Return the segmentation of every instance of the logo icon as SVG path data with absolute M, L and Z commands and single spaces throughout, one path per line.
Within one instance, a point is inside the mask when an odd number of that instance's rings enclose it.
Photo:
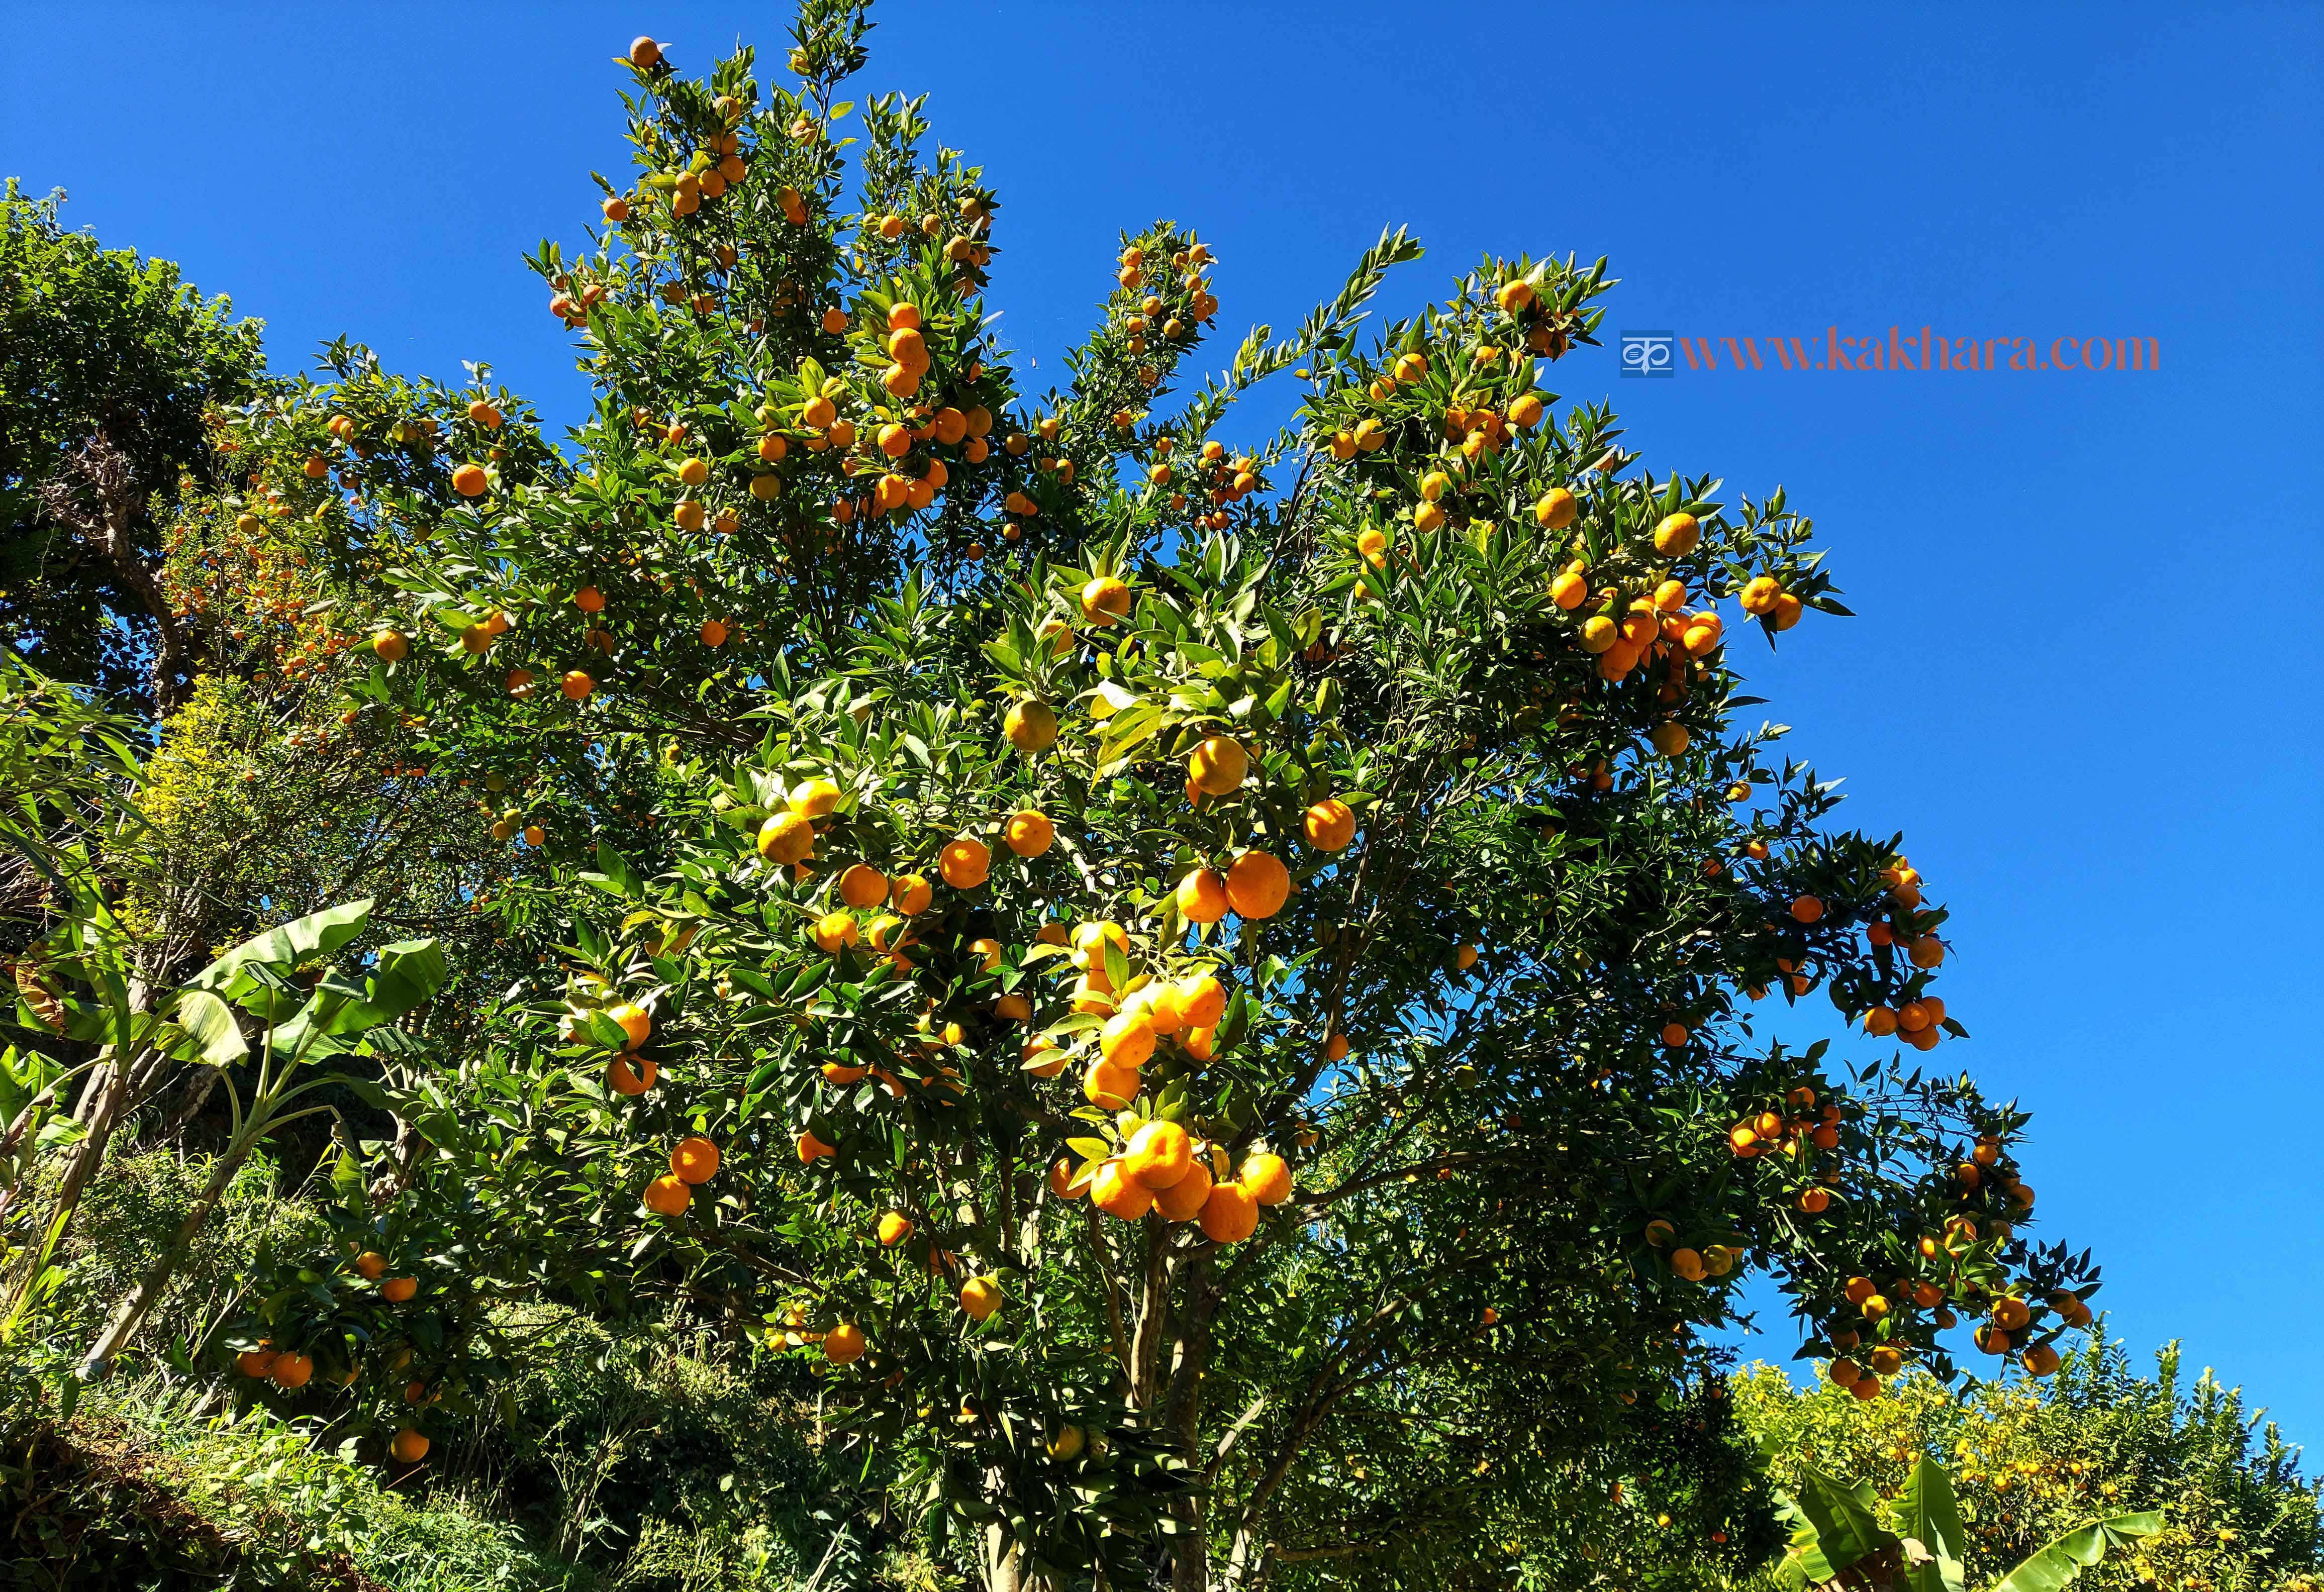
M 1674 360 L 1674 334 L 1670 331 L 1623 331 L 1619 337 L 1620 375 L 1627 377 L 1671 377 L 1676 374 Z

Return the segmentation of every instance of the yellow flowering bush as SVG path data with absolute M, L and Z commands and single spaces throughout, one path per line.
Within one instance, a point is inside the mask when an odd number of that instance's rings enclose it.
M 2324 1587 L 2324 1532 L 2316 1485 L 2301 1477 L 2294 1451 L 2208 1370 L 2182 1387 L 2178 1345 L 2159 1350 L 2154 1376 L 2136 1375 L 2118 1343 L 2103 1343 L 2068 1357 L 2054 1379 L 1974 1382 L 1957 1394 L 1925 1374 L 1900 1376 L 1886 1397 L 1867 1403 L 1827 1381 L 1803 1392 L 1777 1367 L 1753 1365 L 1733 1383 L 1738 1416 L 1765 1448 L 1775 1486 L 1795 1488 L 1804 1462 L 1849 1480 L 1869 1478 L 1884 1498 L 1893 1495 L 1915 1459 L 1925 1453 L 1951 1468 L 1970 1545 L 1968 1586 L 1981 1587 L 2043 1544 L 2095 1517 L 2141 1509 L 2162 1509 L 2165 1528 L 2130 1554 L 2085 1570 L 2079 1587 L 2168 1588 L 2172 1592 L 2312 1592 Z

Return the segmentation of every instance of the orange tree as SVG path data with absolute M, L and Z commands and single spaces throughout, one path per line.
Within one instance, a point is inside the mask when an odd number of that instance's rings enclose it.
M 1367 331 L 1369 301 L 1417 246 L 1393 233 L 1287 337 L 1256 329 L 1206 381 L 1184 375 L 1219 316 L 1211 250 L 1172 223 L 1123 235 L 1101 320 L 1055 391 L 1024 392 L 983 300 L 1001 207 L 977 168 L 925 141 L 919 101 L 835 97 L 864 57 L 861 7 L 807 0 L 780 84 L 742 53 L 690 79 L 644 39 L 628 55 L 634 177 L 604 183 L 603 233 L 536 259 L 598 400 L 560 451 L 503 394 L 396 386 L 363 363 L 246 423 L 272 492 L 334 537 L 336 658 L 361 715 L 420 726 L 430 767 L 499 792 L 476 816 L 526 859 L 487 906 L 542 962 L 482 1006 L 484 1040 L 396 1068 L 379 1095 L 434 1148 L 405 1199 L 457 1198 L 466 1276 L 604 1311 L 688 1308 L 815 1370 L 825 1414 L 966 1569 L 1001 1587 L 1164 1576 L 1174 1585 L 1555 1579 L 1633 1563 L 1605 1519 L 1657 1490 L 1689 1518 L 1688 1556 L 1757 1563 L 1775 1539 L 1738 1477 L 1702 1330 L 1729 1320 L 1747 1276 L 1772 1276 L 1840 1379 L 1868 1399 L 1907 1362 L 1951 1370 L 1941 1332 L 1973 1314 L 1979 1345 L 2046 1374 L 2095 1281 L 2085 1259 L 2028 1243 L 2015 1110 L 1889 1058 L 1847 1068 L 1761 1033 L 1754 1002 L 1824 996 L 1874 1038 L 1925 1051 L 1961 1031 L 1933 991 L 1942 918 L 1894 841 L 1834 829 L 1831 791 L 1743 727 L 1729 641 L 1844 609 L 1784 494 L 1726 502 L 1711 478 L 1646 471 L 1602 406 L 1556 413 L 1545 367 L 1597 327 L 1604 266 L 1489 258 L 1423 313 Z M 1216 435 L 1233 404 L 1271 380 L 1298 391 L 1284 428 L 1248 445 Z

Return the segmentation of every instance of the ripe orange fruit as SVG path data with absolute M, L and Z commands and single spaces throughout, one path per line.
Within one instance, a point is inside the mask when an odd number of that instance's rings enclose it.
M 1035 810 L 1022 810 L 1012 815 L 1004 826 L 1004 840 L 1013 853 L 1020 857 L 1035 857 L 1045 853 L 1053 843 L 1055 833 L 1053 823 L 1044 814 Z
M 1351 842 L 1356 832 L 1356 820 L 1352 809 L 1336 797 L 1323 800 L 1310 806 L 1303 815 L 1303 827 L 1309 843 L 1319 850 L 1331 852 L 1342 851 Z
M 400 631 L 390 630 L 379 633 L 373 638 L 371 645 L 376 656 L 383 661 L 392 664 L 400 662 L 409 655 L 410 640 Z
M 851 1322 L 841 1322 L 825 1334 L 822 1348 L 826 1358 L 836 1365 L 851 1364 L 862 1357 L 867 1347 L 866 1339 L 860 1329 Z
M 1093 1104 L 1105 1109 L 1119 1110 L 1126 1108 L 1137 1096 L 1141 1087 L 1140 1076 L 1136 1067 L 1118 1066 L 1100 1055 L 1092 1058 L 1084 1077 L 1083 1089 L 1085 1098 Z
M 1189 754 L 1187 764 L 1190 778 L 1206 794 L 1219 797 L 1231 794 L 1243 785 L 1248 774 L 1248 757 L 1239 743 L 1230 737 L 1215 736 L 1203 740 Z
M 607 1009 L 605 1015 L 623 1031 L 626 1043 L 625 1048 L 634 1050 L 643 1044 L 651 1032 L 651 1016 L 642 1008 L 633 1003 L 620 1003 Z
M 1676 757 L 1686 750 L 1691 739 L 1688 730 L 1682 724 L 1671 720 L 1665 720 L 1655 725 L 1651 733 L 1651 741 L 1656 751 L 1665 757 Z
M 1246 919 L 1262 920 L 1277 914 L 1288 899 L 1291 881 L 1287 870 L 1280 860 L 1264 851 L 1250 851 L 1240 855 L 1227 871 L 1225 888 L 1229 904 L 1234 911 Z
M 1538 524 L 1545 529 L 1563 529 L 1570 528 L 1578 517 L 1578 502 L 1572 492 L 1563 487 L 1550 488 L 1536 504 L 1534 511 Z
M 1690 1041 L 1690 1030 L 1684 1023 L 1674 1021 L 1665 1025 L 1660 1033 L 1661 1043 L 1666 1047 L 1674 1049 L 1683 1047 Z
M 576 702 L 586 700 L 594 691 L 595 685 L 593 677 L 585 671 L 576 669 L 567 671 L 560 679 L 560 688 L 565 697 Z
M 788 805 L 792 812 L 807 820 L 818 820 L 830 816 L 843 795 L 838 787 L 828 778 L 815 777 L 802 782 L 789 793 Z
M 1915 968 L 1932 969 L 1941 964 L 1947 951 L 1941 941 L 1932 934 L 1922 936 L 1912 942 L 1907 953 Z
M 2037 1377 L 2046 1377 L 2053 1374 L 2059 1367 L 2061 1357 L 2053 1346 L 2046 1343 L 2034 1345 L 2024 1353 L 2022 1362 L 2028 1372 Z
M 889 880 L 879 870 L 866 864 L 856 863 L 843 870 L 838 882 L 839 895 L 847 906 L 860 910 L 874 907 L 886 901 L 889 892 Z
M 694 1135 L 684 1139 L 670 1152 L 671 1173 L 687 1184 L 697 1185 L 706 1182 L 718 1172 L 721 1160 L 720 1153 L 715 1144 L 705 1136 Z
M 628 1059 L 617 1057 L 608 1064 L 607 1083 L 610 1090 L 616 1094 L 632 1097 L 641 1094 L 655 1083 L 658 1072 L 657 1063 L 650 1059 L 639 1058 L 634 1071 Z
M 368 1281 L 376 1281 L 384 1275 L 388 1264 L 385 1257 L 374 1252 L 365 1250 L 355 1258 L 354 1268 L 360 1276 Z
M 417 1295 L 418 1281 L 410 1277 L 390 1278 L 380 1285 L 380 1293 L 383 1299 L 391 1303 L 401 1303 L 408 1302 Z
M 1692 513 L 1679 512 L 1665 517 L 1655 528 L 1652 536 L 1656 552 L 1669 557 L 1683 557 L 1693 550 L 1699 540 L 1699 523 Z
M 1773 577 L 1763 575 L 1748 582 L 1738 598 L 1742 609 L 1756 616 L 1765 616 L 1773 612 L 1781 592 L 1779 584 Z
M 1048 750 L 1057 738 L 1057 713 L 1044 702 L 1010 702 L 1009 712 L 1001 720 L 1001 734 L 1006 734 L 1010 744 L 1027 755 Z
M 962 1309 L 973 1319 L 980 1322 L 985 1321 L 999 1310 L 1002 1302 L 1002 1294 L 997 1279 L 990 1276 L 980 1276 L 970 1279 L 962 1285 L 958 1297 Z
M 835 1157 L 836 1148 L 819 1139 L 811 1128 L 798 1136 L 797 1153 L 802 1164 L 810 1164 L 817 1159 Z
M 1819 1214 L 1829 1207 L 1831 1197 L 1829 1192 L 1821 1188 L 1812 1188 L 1802 1192 L 1796 1203 L 1802 1211 L 1808 1214 Z
M 244 1351 L 236 1357 L 236 1367 L 242 1375 L 254 1379 L 265 1377 L 271 1370 L 277 1357 L 272 1351 L 262 1348 Z
M 1701 1282 L 1706 1274 L 1701 1255 L 1692 1247 L 1681 1247 L 1671 1251 L 1670 1261 L 1673 1272 L 1689 1282 Z
M 1091 622 L 1104 626 L 1113 625 L 1130 612 L 1133 600 L 1130 587 L 1112 575 L 1101 575 L 1086 583 L 1080 594 L 1080 604 L 1084 615 Z
M 897 912 L 908 917 L 917 916 L 928 908 L 933 899 L 932 887 L 925 878 L 916 873 L 908 873 L 896 877 L 891 885 L 891 902 Z
M 947 884 L 957 889 L 970 889 L 983 884 L 989 876 L 991 855 L 989 848 L 978 840 L 964 836 L 952 841 L 943 849 L 939 858 L 940 873 Z
M 643 1202 L 650 1210 L 661 1215 L 673 1217 L 684 1211 L 690 1203 L 691 1191 L 687 1182 L 673 1174 L 655 1178 L 648 1186 L 643 1196 Z
M 1141 1010 L 1124 1010 L 1109 1019 L 1100 1032 L 1100 1050 L 1104 1061 L 1114 1068 L 1135 1070 L 1151 1057 L 1156 1044 L 1155 1030 Z
M 1190 922 L 1207 925 L 1218 922 L 1225 916 L 1230 905 L 1225 879 L 1214 870 L 1204 866 L 1189 873 L 1180 883 L 1176 898 L 1179 914 Z
M 1823 903 L 1815 896 L 1803 894 L 1794 898 L 1789 906 L 1790 916 L 1800 924 L 1812 924 L 1820 920 L 1824 912 Z
M 1259 1202 L 1252 1192 L 1240 1182 L 1216 1182 L 1206 1198 L 1198 1219 L 1201 1229 L 1210 1239 L 1221 1244 L 1232 1244 L 1250 1238 L 1258 1224 Z
M 849 912 L 838 911 L 825 914 L 818 919 L 812 932 L 817 947 L 829 953 L 836 954 L 858 943 L 859 931 L 856 920 Z
M 810 821 L 796 813 L 785 812 L 771 816 L 761 825 L 757 837 L 757 848 L 762 856 L 779 864 L 796 864 L 806 860 L 811 853 L 815 837 Z
M 899 1212 L 890 1210 L 881 1215 L 877 1226 L 878 1241 L 884 1247 L 892 1247 L 908 1237 L 913 1230 L 913 1223 Z
M 1206 1203 L 1214 1183 L 1210 1169 L 1200 1156 L 1192 1156 L 1184 1175 L 1168 1186 L 1155 1191 L 1154 1210 L 1173 1223 L 1196 1219 Z
M 820 1071 L 826 1081 L 836 1087 L 849 1087 L 861 1081 L 871 1071 L 867 1066 L 831 1061 L 822 1063 Z
M 1154 1204 L 1154 1191 L 1131 1176 L 1122 1159 L 1116 1157 L 1102 1164 L 1091 1186 L 1093 1202 L 1101 1210 L 1123 1220 L 1136 1220 L 1145 1216 Z
M 1193 1162 L 1192 1139 L 1185 1128 L 1176 1122 L 1158 1119 L 1148 1122 L 1133 1135 L 1122 1156 L 1126 1174 L 1153 1191 L 1168 1190 L 1187 1175 Z
M 459 465 L 452 474 L 451 483 L 456 492 L 466 497 L 475 497 L 483 495 L 488 488 L 487 474 L 482 467 L 471 463 Z
M 585 585 L 576 592 L 574 599 L 576 605 L 585 613 L 595 614 L 603 611 L 605 605 L 605 600 L 600 591 L 593 585 Z
M 315 1364 L 310 1357 L 296 1352 L 286 1352 L 275 1356 L 267 1372 L 268 1378 L 284 1391 L 297 1391 L 311 1380 Z
M 1259 1205 L 1278 1206 L 1288 1201 L 1294 1192 L 1293 1175 L 1286 1163 L 1281 1156 L 1268 1151 L 1247 1156 L 1237 1179 Z
M 429 1440 L 412 1427 L 405 1426 L 398 1431 L 392 1441 L 391 1449 L 395 1461 L 405 1464 L 416 1464 L 424 1459 L 430 1447 Z
M 1179 1011 L 1189 1030 L 1205 1031 L 1214 1027 L 1225 1012 L 1226 991 L 1218 980 L 1211 974 L 1199 974 L 1182 981 L 1179 989 Z
M 1459 971 L 1467 971 L 1474 967 L 1479 959 L 1480 950 L 1475 944 L 1464 942 L 1456 946 L 1454 956 L 1455 966 Z

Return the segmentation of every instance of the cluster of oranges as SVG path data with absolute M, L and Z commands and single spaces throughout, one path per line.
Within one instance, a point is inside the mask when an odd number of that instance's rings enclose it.
M 1069 1201 L 1088 1194 L 1096 1208 L 1121 1220 L 1135 1221 L 1152 1212 L 1173 1223 L 1194 1222 L 1207 1238 L 1222 1245 L 1241 1242 L 1256 1231 L 1259 1208 L 1286 1204 L 1295 1193 L 1292 1172 L 1283 1157 L 1261 1149 L 1246 1156 L 1239 1172 L 1232 1168 L 1223 1146 L 1199 1144 L 1182 1125 L 1165 1118 L 1128 1124 L 1118 1153 L 1075 1165 L 1064 1156 L 1053 1164 L 1048 1179 L 1053 1193 Z
M 963 297 L 971 297 L 982 287 L 993 252 L 989 241 L 991 221 L 990 198 L 982 192 L 969 192 L 954 200 L 954 220 L 948 238 L 945 217 L 933 209 L 921 216 L 916 229 L 927 241 L 945 238 L 937 252 L 953 271 L 951 289 Z M 895 243 L 915 229 L 915 224 L 893 210 L 879 215 L 865 214 L 858 222 L 859 235 L 875 235 L 884 243 Z
M 1538 293 L 1535 271 L 1500 282 L 1492 292 L 1493 304 L 1519 328 L 1527 352 L 1554 361 L 1570 349 L 1572 336 L 1581 326 L 1579 316 L 1572 309 L 1552 305 Z
M 1773 1154 L 1799 1158 L 1811 1149 L 1830 1151 L 1837 1148 L 1841 1111 L 1837 1102 L 1824 1101 L 1819 1109 L 1817 1090 L 1803 1084 L 1787 1091 L 1782 1109 L 1769 1109 L 1744 1117 L 1729 1128 L 1728 1137 L 1733 1155 L 1745 1160 Z M 1800 1197 L 1801 1209 L 1812 1214 L 1825 1210 L 1829 1199 L 1822 1190 L 1809 1190 Z
M 263 1339 L 257 1348 L 238 1353 L 235 1362 L 236 1370 L 246 1378 L 267 1381 L 282 1392 L 294 1393 L 308 1386 L 317 1375 L 315 1357 L 300 1350 L 275 1348 Z M 377 1251 L 364 1250 L 355 1255 L 349 1266 L 364 1282 L 374 1284 L 380 1299 L 390 1305 L 401 1305 L 416 1299 L 420 1286 L 416 1276 L 388 1275 L 392 1263 Z M 414 1426 L 404 1424 L 392 1436 L 390 1446 L 393 1458 L 402 1464 L 416 1464 L 425 1458 L 430 1447 L 429 1440 Z M 341 1386 L 354 1386 L 362 1372 L 352 1360 L 334 1380 Z M 385 1362 L 392 1374 L 410 1362 L 411 1352 L 408 1346 L 396 1351 Z M 423 1385 L 414 1382 L 405 1391 L 406 1403 L 419 1403 L 426 1392 Z
M 690 1206 L 693 1189 L 709 1181 L 719 1171 L 720 1153 L 715 1142 L 698 1133 L 684 1138 L 669 1151 L 669 1173 L 651 1181 L 641 1198 L 647 1208 L 665 1217 L 677 1217 Z

